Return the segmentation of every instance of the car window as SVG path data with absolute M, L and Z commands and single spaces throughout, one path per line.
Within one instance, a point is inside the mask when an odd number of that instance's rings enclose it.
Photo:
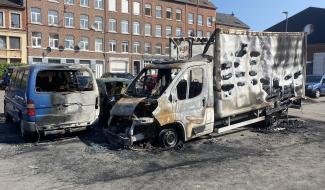
M 18 71 L 17 74 L 15 82 L 15 86 L 16 88 L 20 88 L 21 84 L 22 77 L 23 75 L 23 71 Z
M 10 82 L 10 87 L 14 87 L 15 86 L 15 82 L 17 73 L 17 71 L 14 71 L 12 74 L 12 76 Z

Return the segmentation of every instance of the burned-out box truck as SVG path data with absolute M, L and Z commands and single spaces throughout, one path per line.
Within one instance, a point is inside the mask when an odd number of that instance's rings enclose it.
M 209 39 L 199 38 L 175 38 L 170 40 L 170 60 L 158 60 L 154 63 L 146 66 L 128 87 L 123 97 L 113 106 L 108 124 L 104 131 L 109 140 L 129 146 L 139 141 L 153 140 L 158 142 L 165 147 L 174 147 L 181 141 L 185 141 L 214 132 L 219 133 L 260 122 L 265 126 L 275 125 L 282 114 L 287 112 L 288 108 L 301 106 L 301 100 L 304 96 L 304 90 L 306 62 L 306 37 L 304 33 L 283 33 L 253 32 L 233 30 L 224 30 L 216 29 Z

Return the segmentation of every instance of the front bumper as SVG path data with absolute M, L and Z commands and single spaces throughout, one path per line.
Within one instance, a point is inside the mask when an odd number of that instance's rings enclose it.
M 125 133 L 116 133 L 110 129 L 113 128 L 120 127 L 118 126 L 109 125 L 108 128 L 104 128 L 103 130 L 104 134 L 110 142 L 126 146 L 130 146 L 134 144 L 134 143 L 145 139 L 149 137 L 147 136 L 146 136 L 144 132 L 140 132 L 136 134 L 134 134 L 135 128 L 138 127 L 145 127 L 150 126 L 154 123 L 154 119 L 152 118 L 138 118 L 133 120 L 132 124 L 129 128 Z

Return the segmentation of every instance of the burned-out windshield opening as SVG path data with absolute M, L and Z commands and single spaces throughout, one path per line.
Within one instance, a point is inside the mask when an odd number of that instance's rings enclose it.
M 157 98 L 163 94 L 163 93 L 174 79 L 176 77 L 180 70 L 179 68 L 151 68 L 149 69 L 144 69 L 132 83 L 127 90 L 126 94 L 130 96 L 137 97 L 144 97 Z
M 92 91 L 94 87 L 93 84 L 93 80 L 92 76 L 90 72 L 86 70 L 42 70 L 44 71 L 40 71 L 37 73 L 36 82 L 36 91 L 39 92 L 64 92 L 85 91 Z

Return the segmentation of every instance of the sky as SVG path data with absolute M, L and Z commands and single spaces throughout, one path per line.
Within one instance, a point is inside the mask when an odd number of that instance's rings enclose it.
M 256 31 L 262 31 L 276 24 L 285 19 L 285 15 L 281 12 L 286 11 L 289 13 L 289 17 L 309 7 L 318 7 L 325 8 L 325 0 L 212 0 L 213 3 L 218 7 L 216 12 L 227 13 L 231 14 L 233 12 L 235 15 L 237 17 L 248 25 L 250 26 L 251 30 Z

